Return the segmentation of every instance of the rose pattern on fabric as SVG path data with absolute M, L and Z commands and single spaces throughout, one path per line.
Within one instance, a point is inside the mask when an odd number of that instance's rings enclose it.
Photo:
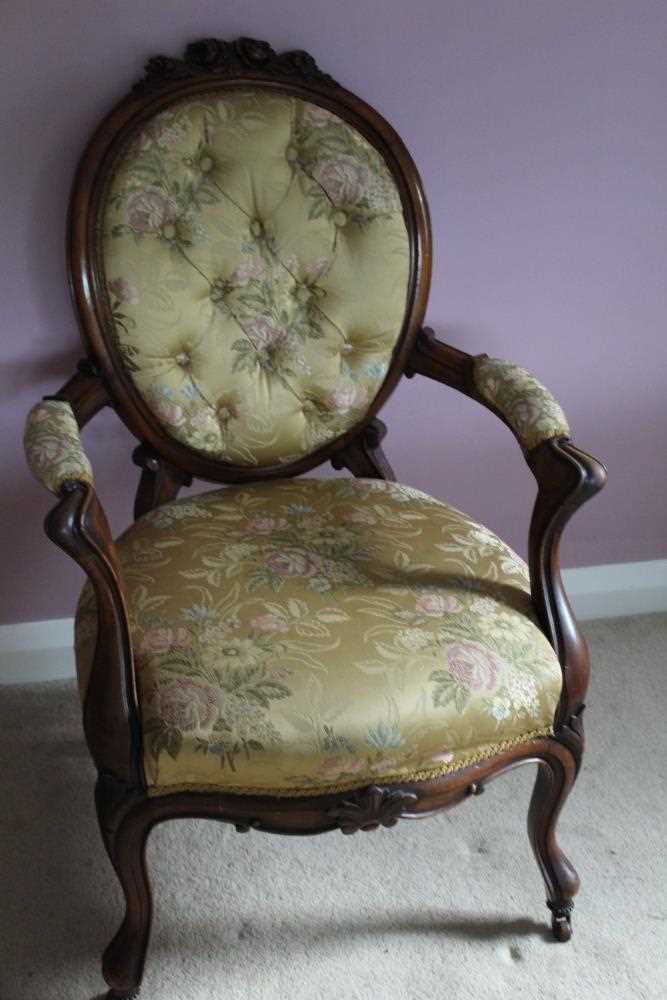
M 222 94 L 214 91 L 179 100 L 143 125 L 118 159 L 102 212 L 102 247 L 115 345 L 126 371 L 166 432 L 177 441 L 214 458 L 245 466 L 264 466 L 296 460 L 344 433 L 361 418 L 380 390 L 403 325 L 410 273 L 410 249 L 398 187 L 380 153 L 350 125 L 329 111 L 299 99 L 250 88 Z M 188 365 L 177 362 L 186 340 L 190 344 Z M 217 404 L 235 394 L 243 403 Z
M 128 200 L 126 211 L 126 222 L 136 234 L 156 233 L 162 230 L 165 225 L 172 224 L 177 217 L 177 206 L 173 201 L 165 197 L 160 191 L 152 190 L 136 191 Z
M 317 167 L 316 178 L 324 189 L 334 205 L 341 207 L 352 205 L 360 201 L 370 186 L 370 174 L 366 167 L 351 156 L 340 156 L 336 158 L 321 160 Z
M 27 417 L 24 438 L 24 448 L 28 465 L 34 476 L 51 492 L 58 495 L 64 482 L 70 480 L 93 484 L 92 468 L 83 448 L 76 419 L 69 403 L 57 400 L 44 400 L 33 407 Z
M 565 415 L 561 407 L 549 391 L 528 371 L 503 360 L 481 356 L 475 360 L 474 371 L 475 385 L 480 396 L 502 414 L 525 450 L 530 450 L 546 440 L 557 437 L 570 437 L 570 429 Z
M 533 616 L 526 566 L 497 536 L 454 509 L 410 487 L 380 481 L 303 479 L 226 488 L 164 505 L 137 521 L 117 543 L 127 589 L 145 740 L 145 768 L 151 794 L 187 787 L 218 787 L 235 791 L 295 795 L 445 773 L 551 729 L 561 690 L 561 671 L 556 656 Z M 81 690 L 85 692 L 96 632 L 94 596 L 86 586 L 77 616 L 77 657 Z

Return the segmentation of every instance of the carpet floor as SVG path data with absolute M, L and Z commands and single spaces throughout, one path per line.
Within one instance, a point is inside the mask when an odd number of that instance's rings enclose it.
M 156 913 L 142 1000 L 435 1000 L 557 1000 L 665 1000 L 667 996 L 667 892 L 665 762 L 667 751 L 667 616 L 659 615 L 587 624 L 593 659 L 593 680 L 586 717 L 588 749 L 583 772 L 560 820 L 560 841 L 582 876 L 571 944 L 556 944 L 548 935 L 542 883 L 528 845 L 524 824 L 534 768 L 523 767 L 492 784 L 484 795 L 438 817 L 367 835 L 290 838 L 237 834 L 227 826 L 204 821 L 182 821 L 160 826 L 151 836 L 148 853 L 155 893 Z M 0 820 L 0 995 L 3 1000 L 90 1000 L 103 994 L 98 958 L 121 918 L 121 895 L 99 839 L 92 799 L 94 772 L 83 743 L 74 684 L 65 682 L 0 688 L 0 769 L 3 779 Z

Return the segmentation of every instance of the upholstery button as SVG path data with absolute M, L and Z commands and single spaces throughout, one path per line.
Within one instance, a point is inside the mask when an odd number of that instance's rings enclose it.
M 250 232 L 253 237 L 258 238 L 262 236 L 264 232 L 264 228 L 262 222 L 258 219 L 253 219 L 249 225 Z
M 341 228 L 345 226 L 348 222 L 348 218 L 347 214 L 343 211 L 339 209 L 334 212 L 332 218 L 333 223 L 336 227 Z
M 173 240 L 176 235 L 176 228 L 172 223 L 168 223 L 162 227 L 162 233 L 163 237 L 167 240 Z
M 285 152 L 285 156 L 286 160 L 290 163 L 295 163 L 298 161 L 299 155 L 298 149 L 293 145 L 288 145 Z
M 175 356 L 175 360 L 178 365 L 182 367 L 187 367 L 190 363 L 190 355 L 185 352 L 180 352 Z
M 201 158 L 199 164 L 201 172 L 207 173 L 211 171 L 214 167 L 214 163 L 213 159 L 209 156 L 205 156 Z
M 354 346 L 349 342 L 344 342 L 341 348 L 341 354 L 349 354 L 354 351 Z
M 228 284 L 223 278 L 218 278 L 213 281 L 210 291 L 210 298 L 215 304 L 220 303 L 223 301 L 228 290 Z
M 304 285 L 297 285 L 294 290 L 294 296 L 297 302 L 302 305 L 306 305 L 310 301 L 311 295 L 310 289 Z
M 309 399 L 305 399 L 302 404 L 302 411 L 305 413 L 310 413 L 314 412 L 315 408 L 315 403 Z

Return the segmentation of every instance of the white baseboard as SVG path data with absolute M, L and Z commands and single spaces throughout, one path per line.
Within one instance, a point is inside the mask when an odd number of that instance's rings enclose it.
M 667 559 L 631 563 L 611 564 L 565 570 L 563 574 L 567 591 L 577 616 L 582 621 L 603 618 L 611 618 L 667 611 Z M 0 684 L 21 683 L 72 678 L 76 675 L 73 648 L 73 619 L 66 618 L 0 626 Z
M 667 559 L 610 564 L 563 570 L 563 576 L 566 590 L 578 619 L 582 621 L 604 618 L 614 618 L 667 611 Z
M 0 684 L 23 683 L 70 678 L 75 677 L 75 664 L 73 646 L 73 617 L 0 626 Z

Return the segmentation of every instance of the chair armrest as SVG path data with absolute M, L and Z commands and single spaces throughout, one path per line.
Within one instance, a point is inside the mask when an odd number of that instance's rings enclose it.
M 512 430 L 524 450 L 529 451 L 545 441 L 554 438 L 570 438 L 570 427 L 562 408 L 547 388 L 525 369 L 505 361 L 482 355 L 474 358 L 473 369 L 474 386 L 481 401 L 496 412 Z
M 71 405 L 66 400 L 46 399 L 37 403 L 28 413 L 24 437 L 24 448 L 29 468 L 38 481 L 56 496 L 60 495 L 64 483 L 70 480 L 94 485 L 92 468 L 81 441 L 78 424 Z
M 582 740 L 580 718 L 589 677 L 588 652 L 565 593 L 561 577 L 559 549 L 562 532 L 575 511 L 606 485 L 606 470 L 600 462 L 574 446 L 569 439 L 570 429 L 562 409 L 547 389 L 525 370 L 483 355 L 475 357 L 436 339 L 434 332 L 427 327 L 419 335 L 405 371 L 408 376 L 420 374 L 452 387 L 483 404 L 507 424 L 520 442 L 527 462 L 536 480 L 538 489 L 529 531 L 529 562 L 532 600 L 541 626 L 557 653 L 563 670 L 563 691 L 555 722 L 557 727 L 576 743 Z
M 94 490 L 92 467 L 81 442 L 79 428 L 109 401 L 104 388 L 94 374 L 84 369 L 72 378 L 55 397 L 50 397 L 37 404 L 28 415 L 24 440 L 28 465 L 38 480 L 60 499 L 46 518 L 45 529 L 49 538 L 75 560 L 87 574 L 96 596 L 98 629 L 92 667 L 84 700 L 83 717 L 86 738 L 98 770 L 136 787 L 144 784 L 141 750 L 140 722 L 124 584 L 117 552 L 105 514 Z

